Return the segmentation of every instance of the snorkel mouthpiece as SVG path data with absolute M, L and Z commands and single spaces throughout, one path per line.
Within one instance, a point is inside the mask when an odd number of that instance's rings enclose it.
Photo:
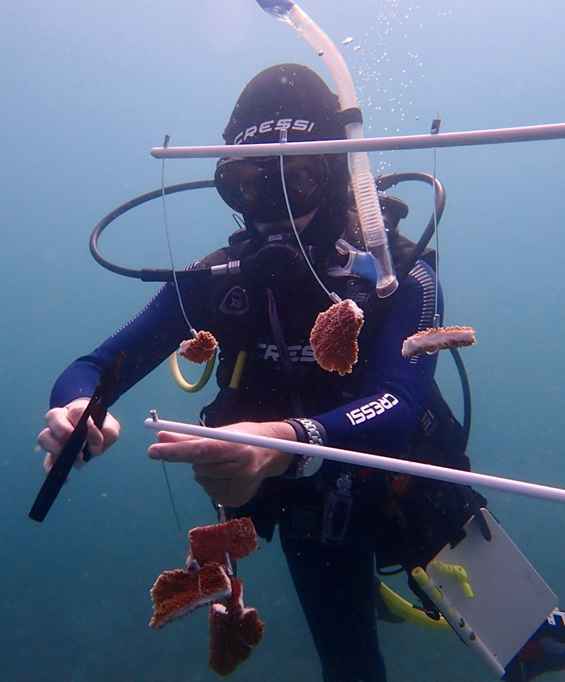
M 392 294 L 399 285 L 394 270 L 374 179 L 372 173 L 368 154 L 364 152 L 350 152 L 352 185 L 366 249 L 376 259 L 378 276 L 376 288 L 379 297 L 384 298 Z M 268 13 L 280 20 L 290 23 L 314 48 L 323 59 L 330 71 L 337 87 L 341 112 L 352 109 L 359 110 L 353 82 L 345 61 L 336 46 L 302 9 L 291 0 L 284 0 L 277 2 L 270 0 L 257 0 L 258 4 Z M 345 125 L 346 138 L 351 139 L 363 139 L 362 125 L 358 120 Z
M 290 0 L 284 0 L 281 2 L 274 2 L 271 0 L 257 0 L 258 3 L 265 11 L 281 21 L 291 22 L 289 13 L 295 3 Z

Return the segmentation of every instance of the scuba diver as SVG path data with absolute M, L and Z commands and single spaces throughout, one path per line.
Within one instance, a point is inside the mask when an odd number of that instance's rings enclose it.
M 318 314 L 329 306 L 327 295 L 309 271 L 289 221 L 278 157 L 220 159 L 214 181 L 223 200 L 243 218 L 243 227 L 230 236 L 228 245 L 189 266 L 194 271 L 239 260 L 242 272 L 223 277 L 186 277 L 165 285 L 139 314 L 88 355 L 78 358 L 57 379 L 39 443 L 48 453 L 43 467 L 49 472 L 110 361 L 123 351 L 120 379 L 112 403 L 175 352 L 188 333 L 177 292 L 194 327 L 211 331 L 219 342 L 218 395 L 202 412 L 207 426 L 412 460 L 467 470 L 466 436 L 434 383 L 437 353 L 404 358 L 400 348 L 407 337 L 432 326 L 434 313 L 443 314 L 442 290 L 436 287 L 434 251 L 427 249 L 401 280 L 396 293 L 379 300 L 373 283 L 356 273 L 337 241 L 363 249 L 359 223 L 351 191 L 347 154 L 285 156 L 284 185 L 305 252 L 323 283 L 343 299 L 352 299 L 363 310 L 365 322 L 359 336 L 359 361 L 345 377 L 322 369 L 315 361 L 308 337 Z M 325 682 L 385 682 L 386 670 L 377 635 L 377 618 L 393 619 L 380 596 L 376 573 L 400 567 L 410 576 L 413 568 L 427 564 L 447 544 L 461 541 L 465 524 L 487 501 L 468 487 L 250 446 L 163 432 L 147 452 L 152 459 L 191 464 L 197 481 L 216 504 L 225 506 L 229 518 L 251 517 L 259 535 L 270 542 L 277 526 L 288 566 L 319 656 Z M 280 64 L 262 71 L 243 89 L 223 134 L 226 144 L 279 142 L 283 130 L 289 141 L 344 139 L 347 119 L 339 109 L 338 98 L 312 70 L 296 64 Z M 526 682 L 547 671 L 565 669 L 565 623 L 559 618 L 544 624 L 507 668 L 505 680 Z M 401 200 L 382 196 L 382 212 L 397 273 L 414 245 L 399 233 L 398 225 L 409 209 Z M 109 413 L 100 429 L 89 422 L 86 440 L 91 455 L 100 455 L 119 439 L 119 423 Z M 440 614 L 411 576 L 408 582 L 432 619 Z

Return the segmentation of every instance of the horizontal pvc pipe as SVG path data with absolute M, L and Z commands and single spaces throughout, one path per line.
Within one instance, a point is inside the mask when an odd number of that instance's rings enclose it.
M 510 493 L 524 495 L 565 504 L 565 490 L 557 488 L 488 475 L 469 472 L 399 459 L 318 445 L 314 445 L 236 432 L 225 429 L 214 429 L 196 425 L 156 419 L 146 419 L 145 424 L 148 428 L 158 431 L 166 431 L 231 442 L 269 448 L 307 456 L 314 456 L 361 466 L 403 473 L 469 486 L 479 486 Z
M 565 123 L 511 128 L 406 136 L 322 141 L 205 146 L 179 147 L 156 147 L 150 151 L 155 158 L 217 158 L 317 154 L 369 151 L 385 151 L 482 145 L 534 141 L 549 140 L 565 138 Z

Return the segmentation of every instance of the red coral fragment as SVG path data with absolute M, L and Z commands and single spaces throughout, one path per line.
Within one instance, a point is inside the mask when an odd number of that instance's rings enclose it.
M 210 562 L 226 564 L 226 552 L 229 556 L 231 561 L 236 561 L 246 556 L 258 547 L 257 534 L 250 518 L 241 518 L 214 525 L 194 528 L 189 533 L 191 556 L 201 566 Z
M 197 608 L 224 599 L 231 595 L 231 583 L 224 567 L 217 563 L 210 563 L 203 566 L 198 570 L 194 569 L 166 571 L 160 575 L 151 590 L 151 595 L 154 602 L 154 614 L 150 622 L 151 628 L 159 628 L 172 621 L 193 612 Z
M 182 342 L 179 348 L 179 355 L 195 363 L 201 364 L 210 360 L 219 344 L 211 332 L 201 330 L 197 333 L 196 337 Z
M 228 575 L 228 563 L 242 558 L 258 547 L 256 532 L 251 519 L 243 518 L 214 525 L 192 529 L 189 533 L 192 554 L 188 557 L 188 570 L 165 571 L 157 580 L 151 592 L 154 603 L 154 615 L 150 623 L 151 627 L 160 627 L 193 611 L 201 605 L 212 604 L 210 612 L 210 667 L 220 675 L 227 675 L 234 671 L 238 665 L 248 659 L 253 649 L 262 639 L 265 624 L 259 620 L 256 609 L 244 607 L 242 585 L 239 579 Z
M 353 365 L 357 362 L 358 352 L 357 338 L 363 322 L 363 312 L 351 299 L 347 299 L 331 306 L 327 311 L 318 315 L 310 336 L 310 344 L 313 350 L 315 359 L 322 368 L 329 371 L 338 371 L 341 377 L 352 371 Z
M 257 612 L 254 608 L 247 608 L 243 607 L 242 584 L 238 578 L 232 577 L 232 593 L 225 604 L 212 604 L 210 611 L 210 654 L 209 663 L 211 668 L 218 674 L 224 676 L 231 674 L 239 665 L 250 657 L 253 647 L 259 643 L 264 633 L 264 624 L 259 618 Z

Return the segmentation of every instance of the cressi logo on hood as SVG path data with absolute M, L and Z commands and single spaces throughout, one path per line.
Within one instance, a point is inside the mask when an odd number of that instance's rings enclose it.
M 309 68 L 296 64 L 280 64 L 268 68 L 256 75 L 245 87 L 235 105 L 223 135 L 226 144 L 278 142 L 281 131 L 287 131 L 289 141 L 307 141 L 325 139 L 344 139 L 345 133 L 338 98 L 318 75 Z
M 314 128 L 316 122 L 304 119 L 282 118 L 277 120 L 273 119 L 264 121 L 256 125 L 252 125 L 241 131 L 235 137 L 233 143 L 236 145 L 244 143 L 248 140 L 253 140 L 264 134 L 275 132 L 288 131 L 290 130 L 310 133 Z

